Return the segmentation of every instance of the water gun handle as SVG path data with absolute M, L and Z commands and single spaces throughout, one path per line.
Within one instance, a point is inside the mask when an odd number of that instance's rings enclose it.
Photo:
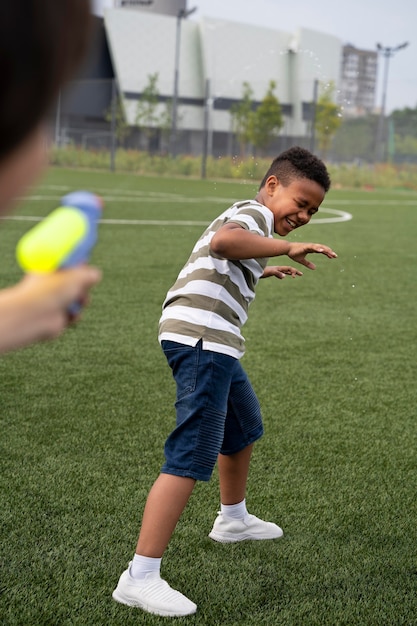
M 29 231 L 19 240 L 16 250 L 17 261 L 24 272 L 29 273 L 48 273 L 56 271 L 61 268 L 66 268 L 87 262 L 97 239 L 97 226 L 101 216 L 102 204 L 100 197 L 85 191 L 77 191 L 63 197 L 61 206 L 53 211 L 42 221 Z M 75 314 L 79 311 L 80 305 L 75 304 L 69 312 Z

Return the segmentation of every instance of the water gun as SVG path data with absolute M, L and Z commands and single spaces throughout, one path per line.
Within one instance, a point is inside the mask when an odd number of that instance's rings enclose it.
M 87 262 L 97 239 L 97 228 L 102 209 L 102 200 L 97 196 L 87 191 L 77 191 L 64 196 L 61 200 L 61 206 L 53 211 L 43 220 L 28 232 L 19 240 L 16 250 L 16 258 L 22 270 L 27 273 L 50 273 L 62 268 L 69 268 Z M 76 305 L 70 309 L 74 315 L 80 307 Z

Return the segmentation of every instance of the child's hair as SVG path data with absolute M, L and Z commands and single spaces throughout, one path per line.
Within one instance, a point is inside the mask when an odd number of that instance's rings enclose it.
M 331 182 L 328 172 L 324 163 L 317 157 L 309 151 L 298 146 L 294 146 L 278 155 L 271 164 L 260 185 L 259 190 L 264 186 L 269 176 L 274 174 L 283 186 L 288 186 L 294 179 L 305 178 L 312 180 L 319 184 L 326 192 L 329 190 Z
M 90 36 L 91 13 L 89 0 L 1 0 L 0 5 L 0 78 L 1 82 L 0 109 L 0 161 L 26 138 L 49 112 L 63 84 L 72 74 L 85 54 Z

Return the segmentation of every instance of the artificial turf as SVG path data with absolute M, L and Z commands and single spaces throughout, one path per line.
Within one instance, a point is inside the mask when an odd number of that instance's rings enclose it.
M 163 576 L 199 605 L 195 617 L 172 619 L 172 623 L 238 626 L 411 626 L 417 623 L 417 509 L 415 493 L 417 473 L 415 272 L 416 262 L 417 196 L 416 192 L 333 190 L 322 206 L 351 212 L 353 220 L 339 223 L 314 223 L 293 234 L 294 239 L 324 242 L 337 250 L 338 260 L 317 258 L 317 270 L 297 279 L 261 281 L 244 332 L 248 349 L 243 362 L 261 401 L 266 433 L 255 447 L 247 497 L 249 510 L 284 527 L 283 540 L 220 546 L 207 538 L 219 504 L 216 472 L 209 484 L 198 484 L 163 560 Z M 111 593 L 134 551 L 145 497 L 163 461 L 163 441 L 173 425 L 174 384 L 157 342 L 157 324 L 164 297 L 204 226 L 234 200 L 255 196 L 256 186 L 238 183 L 154 178 L 54 169 L 18 210 L 22 217 L 45 215 L 69 189 L 86 188 L 102 193 L 106 207 L 93 260 L 105 273 L 80 324 L 55 342 L 39 345 L 0 358 L 0 448 L 1 540 L 0 623 L 9 626 L 166 624 L 168 620 L 113 603 Z M 3 287 L 20 278 L 13 251 L 18 239 L 31 223 L 6 220 L 1 226 L 3 261 L 0 270 Z

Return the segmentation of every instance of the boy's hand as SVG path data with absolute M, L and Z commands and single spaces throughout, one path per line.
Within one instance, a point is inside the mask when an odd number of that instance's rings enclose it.
M 310 269 L 314 270 L 316 268 L 315 264 L 306 259 L 306 255 L 310 253 L 318 253 L 323 254 L 329 258 L 337 258 L 337 254 L 329 247 L 321 244 L 309 243 L 301 243 L 291 242 L 289 251 L 287 254 L 288 257 Z
M 291 266 L 267 266 L 265 269 L 263 274 L 260 278 L 275 277 L 282 280 L 286 275 L 290 275 L 291 277 L 302 276 L 302 272 L 299 270 Z

